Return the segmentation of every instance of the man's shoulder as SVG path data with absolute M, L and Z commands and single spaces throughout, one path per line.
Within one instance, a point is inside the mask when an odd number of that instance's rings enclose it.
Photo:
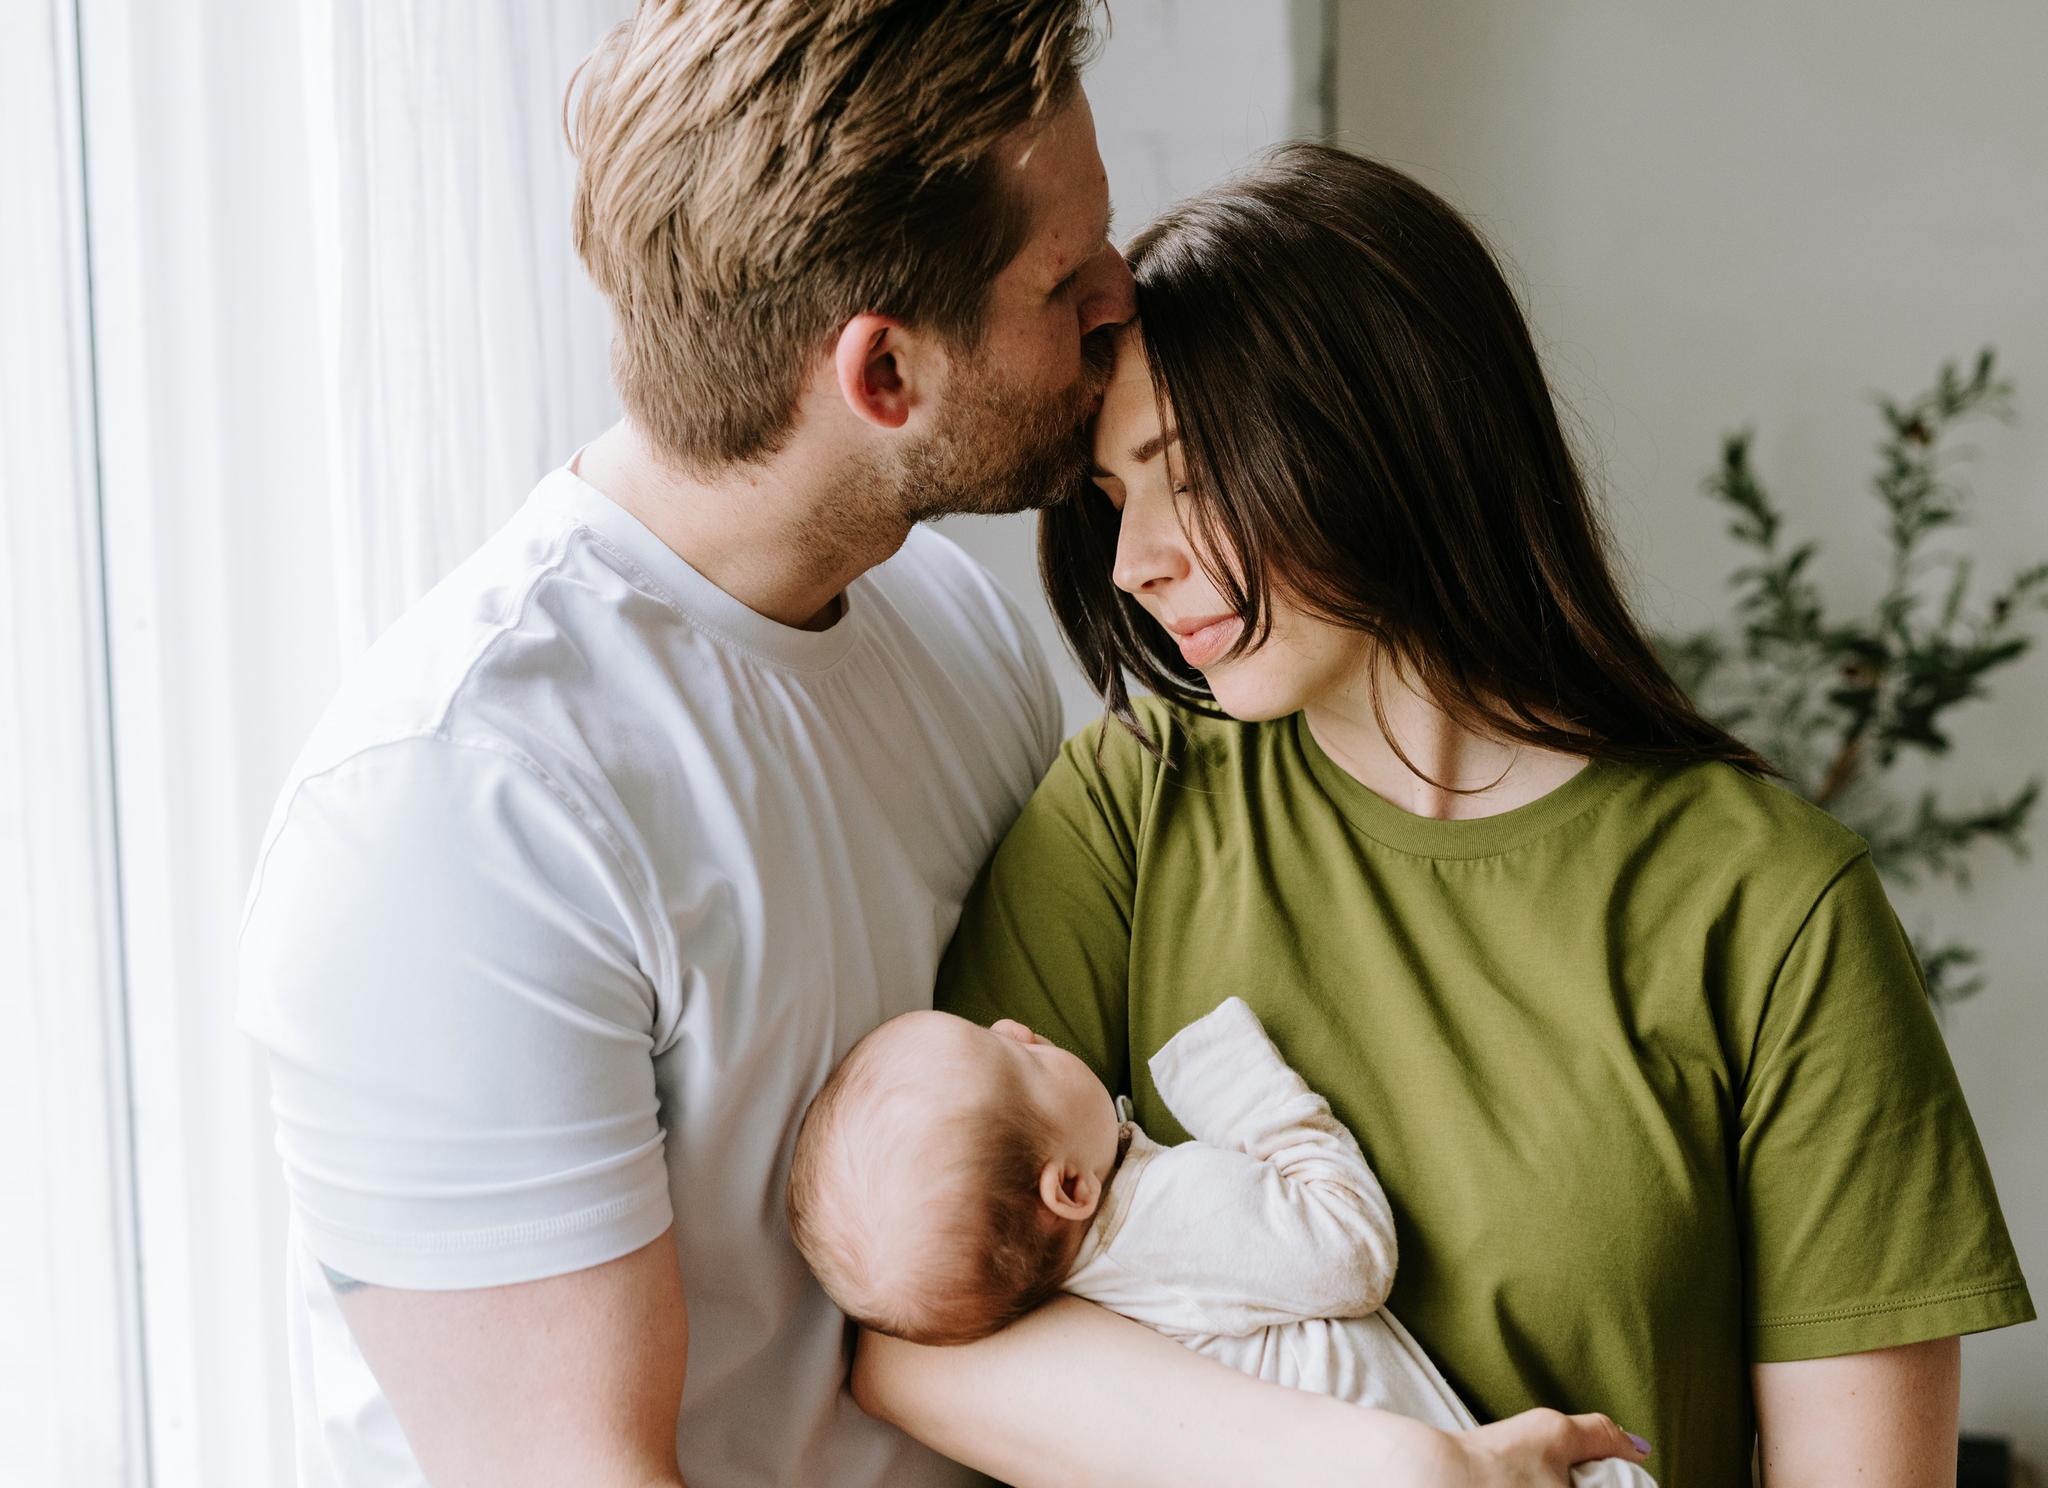
M 545 766 L 562 747 L 580 756 L 609 740 L 638 737 L 645 729 L 604 727 L 602 720 L 687 698 L 675 687 L 652 689 L 633 673 L 637 656 L 646 675 L 673 673 L 652 657 L 665 637 L 686 628 L 652 584 L 561 501 L 550 499 L 551 476 L 497 532 L 402 614 L 348 669 L 293 767 L 295 781 L 403 741 L 434 739 L 476 745 Z
M 612 803 L 607 745 L 649 734 L 612 717 L 646 692 L 640 687 L 603 688 L 592 677 L 594 666 L 617 665 L 623 644 L 602 613 L 620 603 L 603 588 L 630 585 L 578 524 L 541 500 L 529 500 L 501 529 L 408 609 L 348 669 L 284 779 L 258 853 L 262 863 L 293 824 L 340 809 L 384 838 L 391 854 L 403 855 L 419 830 L 490 832 L 508 828 L 507 813 L 533 828 L 586 835 L 623 854 L 630 829 Z
M 397 617 L 344 670 L 339 687 L 312 731 L 295 773 L 312 773 L 380 744 L 434 732 L 466 687 L 472 685 L 502 636 L 529 619 L 535 596 L 563 566 L 573 538 L 573 529 L 530 500 L 476 550 Z

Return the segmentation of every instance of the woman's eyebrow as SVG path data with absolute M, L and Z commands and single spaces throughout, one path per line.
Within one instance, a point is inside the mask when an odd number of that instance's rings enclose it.
M 1160 454 L 1166 448 L 1180 439 L 1179 430 L 1175 428 L 1152 436 L 1131 449 L 1129 456 L 1134 463 L 1143 464 Z
M 1175 429 L 1148 438 L 1130 450 L 1128 456 L 1133 463 L 1142 465 L 1160 454 L 1165 448 L 1179 440 L 1179 431 Z M 1116 473 L 1091 462 L 1090 475 L 1096 478 L 1121 479 Z

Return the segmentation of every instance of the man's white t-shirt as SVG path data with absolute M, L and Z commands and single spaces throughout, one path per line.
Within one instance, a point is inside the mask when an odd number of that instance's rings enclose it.
M 356 666 L 292 771 L 263 846 L 241 935 L 243 1025 L 267 1049 L 292 1216 L 288 1295 L 301 1485 L 312 1488 L 395 1488 L 424 1480 L 346 1327 L 322 1266 L 375 1285 L 446 1290 L 517 1282 L 588 1268 L 646 1246 L 673 1223 L 691 1320 L 678 1456 L 692 1488 L 907 1488 L 973 1478 L 860 1413 L 845 1393 L 847 1330 L 787 1239 L 782 1196 L 793 1133 L 810 1096 L 855 1040 L 889 1016 L 928 1004 L 935 971 L 970 882 L 1054 756 L 1061 731 L 1056 683 L 1018 612 L 985 572 L 943 537 L 919 527 L 896 555 L 848 587 L 840 620 L 818 633 L 770 622 L 712 585 L 620 508 L 566 468 L 546 477 L 510 524 L 399 621 Z

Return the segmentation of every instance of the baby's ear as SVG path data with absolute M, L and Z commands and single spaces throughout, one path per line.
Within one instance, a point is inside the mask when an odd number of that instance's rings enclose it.
M 1054 1160 L 1045 1164 L 1041 1171 L 1039 1190 L 1042 1201 L 1049 1210 L 1063 1220 L 1082 1222 L 1093 1218 L 1101 1198 L 1101 1182 L 1095 1174 L 1083 1168 Z

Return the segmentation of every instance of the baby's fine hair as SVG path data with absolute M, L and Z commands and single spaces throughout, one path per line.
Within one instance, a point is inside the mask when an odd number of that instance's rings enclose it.
M 1039 1174 L 1052 1153 L 1051 1129 L 1019 1089 L 1003 1088 L 992 1099 L 947 1107 L 932 1100 L 920 1082 L 935 1073 L 884 1057 L 892 1025 L 886 1023 L 856 1044 L 813 1099 L 799 1128 L 785 1200 L 794 1244 L 830 1298 L 853 1321 L 878 1333 L 930 1346 L 972 1342 L 998 1331 L 1056 1295 L 1071 1266 L 1086 1226 L 1056 1217 L 1039 1199 Z M 937 1143 L 941 1161 L 921 1169 L 890 1148 L 921 1121 L 958 1124 L 957 1141 Z M 883 1256 L 878 1237 L 894 1228 L 883 1223 L 889 1209 L 930 1216 L 928 1225 L 905 1225 L 903 1233 L 917 1236 L 915 1254 Z

